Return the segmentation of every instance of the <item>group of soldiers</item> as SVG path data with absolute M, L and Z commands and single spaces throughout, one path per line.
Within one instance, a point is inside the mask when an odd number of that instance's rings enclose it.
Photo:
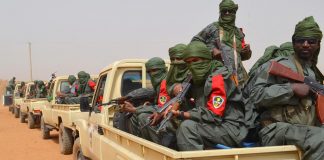
M 93 94 L 96 84 L 91 78 L 89 73 L 86 73 L 85 71 L 81 71 L 77 73 L 78 79 L 73 75 L 69 75 L 68 78 L 68 80 L 69 86 L 65 88 L 60 92 L 58 92 L 56 93 L 58 98 L 56 101 L 61 104 L 80 104 L 80 101 L 81 97 L 87 97 L 90 99 L 92 99 Z
M 136 106 L 126 101 L 121 111 L 134 113 L 130 119 L 131 125 L 130 133 L 156 143 L 182 151 L 199 150 L 217 148 L 217 144 L 231 148 L 244 147 L 243 142 L 248 141 L 257 142 L 260 146 L 295 145 L 303 151 L 303 159 L 318 160 L 324 158 L 324 130 L 316 113 L 316 95 L 308 85 L 283 77 L 269 73 L 270 66 L 274 61 L 282 64 L 302 76 L 308 76 L 323 85 L 324 77 L 316 66 L 322 37 L 322 32 L 313 17 L 308 17 L 297 23 L 291 42 L 286 42 L 279 47 L 271 46 L 266 49 L 264 55 L 257 61 L 248 74 L 243 66 L 242 61 L 250 59 L 252 53 L 249 45 L 245 44 L 243 31 L 235 26 L 235 19 L 238 6 L 231 0 L 224 0 L 219 4 L 220 14 L 219 20 L 209 25 L 196 35 L 188 45 L 178 44 L 168 49 L 171 65 L 168 71 L 163 59 L 156 57 L 149 59 L 145 64 L 147 72 L 151 78 L 152 85 L 156 93 L 155 103 Z M 159 111 L 163 105 L 182 92 L 183 88 L 183 82 L 189 80 L 191 85 L 183 100 L 171 105 L 161 113 Z M 162 120 L 168 116 L 171 112 L 173 119 L 167 122 L 163 132 L 158 132 Z
M 90 74 L 89 74 L 84 71 L 81 71 L 77 73 L 78 79 L 73 75 L 69 75 L 68 77 L 68 81 L 69 85 L 62 89 L 62 91 L 56 93 L 58 98 L 57 100 L 56 98 L 57 103 L 62 104 L 78 104 L 80 103 L 80 99 L 83 95 L 91 99 L 96 85 L 96 82 L 91 79 Z M 27 95 L 29 99 L 36 98 L 47 98 L 52 101 L 52 95 L 48 93 L 48 89 L 49 90 L 53 80 L 57 77 L 53 76 L 49 83 L 45 83 L 44 81 L 40 80 L 34 80 L 33 84 L 30 89 L 29 95 Z M 21 81 L 17 92 L 21 98 L 25 96 L 26 88 L 25 82 Z M 7 88 L 7 92 L 13 93 L 16 84 L 14 76 L 9 82 Z

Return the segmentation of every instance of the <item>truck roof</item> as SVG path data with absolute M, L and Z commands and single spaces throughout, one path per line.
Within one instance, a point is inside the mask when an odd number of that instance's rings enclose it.
M 131 67 L 132 62 L 133 64 L 143 64 L 149 60 L 147 59 L 124 59 L 122 60 L 116 61 L 113 63 L 103 68 L 100 72 L 101 73 L 106 71 L 114 67 L 125 66 L 123 65 L 127 64 L 127 67 Z M 169 66 L 170 62 L 170 60 L 164 60 L 167 66 Z M 139 65 L 135 65 L 137 66 Z

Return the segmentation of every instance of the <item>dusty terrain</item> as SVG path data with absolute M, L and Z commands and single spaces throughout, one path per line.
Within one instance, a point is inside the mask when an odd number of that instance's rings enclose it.
M 26 123 L 20 123 L 18 118 L 14 118 L 14 116 L 9 112 L 7 107 L 2 106 L 2 100 L 3 86 L 5 86 L 5 82 L 0 80 L 0 93 L 1 97 L 0 114 L 0 150 L 1 160 L 20 160 L 24 159 L 31 160 L 72 160 L 72 155 L 64 155 L 60 154 L 58 140 L 58 135 L 56 131 L 51 131 L 51 139 L 45 140 L 41 139 L 41 134 L 39 129 L 28 129 Z

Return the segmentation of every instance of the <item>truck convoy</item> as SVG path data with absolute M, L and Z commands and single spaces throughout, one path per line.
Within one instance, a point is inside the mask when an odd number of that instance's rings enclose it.
M 135 89 L 142 88 L 147 88 L 151 87 L 150 79 L 145 70 L 145 60 L 135 59 L 137 60 L 126 59 L 114 63 L 105 68 L 100 72 L 96 90 L 91 106 L 90 112 L 86 112 L 88 117 L 75 121 L 75 129 L 73 134 L 75 138 L 73 152 L 74 159 L 85 159 L 89 158 L 94 160 L 123 159 L 130 159 L 149 160 L 153 159 L 170 160 L 180 159 L 201 160 L 215 159 L 224 160 L 280 160 L 284 159 L 297 160 L 301 160 L 301 152 L 294 146 L 255 147 L 250 148 L 221 149 L 198 151 L 177 151 L 146 140 L 128 133 L 119 129 L 113 127 L 113 122 L 114 114 L 118 112 L 116 104 L 104 106 L 100 106 L 100 104 L 106 103 L 113 99 L 123 96 Z
M 114 127 L 114 118 L 118 114 L 120 106 L 116 103 L 110 103 L 107 105 L 101 105 L 110 102 L 114 99 L 125 96 L 132 91 L 141 88 L 152 88 L 151 82 L 145 68 L 146 59 L 126 59 L 115 62 L 101 70 L 97 82 L 96 88 L 91 102 L 78 104 L 61 104 L 57 93 L 62 91 L 69 87 L 68 76 L 60 76 L 55 78 L 51 83 L 47 99 L 32 99 L 31 91 L 34 84 L 30 82 L 26 84 L 26 91 L 23 97 L 14 96 L 14 108 L 19 114 L 21 122 L 25 122 L 26 117 L 28 120 L 28 127 L 33 128 L 38 125 L 40 126 L 42 138 L 46 139 L 50 138 L 50 131 L 58 129 L 60 150 L 62 154 L 72 154 L 75 160 L 83 159 L 104 160 L 113 160 L 117 159 L 122 160 L 130 159 L 147 160 L 157 159 L 166 160 L 181 160 L 185 159 L 192 160 L 281 160 L 301 160 L 302 154 L 296 146 L 291 145 L 267 147 L 234 148 L 230 149 L 214 149 L 199 151 L 179 151 L 171 149 L 130 134 L 122 129 Z M 92 79 L 97 79 L 95 75 Z

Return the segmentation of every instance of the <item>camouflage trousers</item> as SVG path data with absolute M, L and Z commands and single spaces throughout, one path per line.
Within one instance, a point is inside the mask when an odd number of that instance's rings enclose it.
M 179 150 L 184 151 L 201 150 L 209 148 L 215 148 L 215 145 L 219 144 L 224 145 L 231 147 L 239 147 L 240 142 L 242 141 L 244 137 L 239 136 L 240 131 L 240 127 L 230 127 L 223 125 L 216 125 L 212 123 L 199 123 L 195 121 L 191 120 L 184 120 L 180 125 L 176 133 L 177 143 Z
M 149 123 L 149 116 L 157 110 L 156 106 L 144 106 L 147 108 L 138 108 L 136 112 L 131 118 L 131 132 L 132 134 L 140 137 L 158 144 L 168 147 L 172 144 L 171 143 L 175 141 L 175 132 L 170 129 L 171 125 L 172 126 L 170 122 L 167 122 L 166 127 L 166 129 L 159 133 L 156 132 L 159 126 L 151 126 L 149 125 L 145 127 L 142 127 L 146 124 Z
M 273 123 L 263 128 L 259 133 L 261 141 L 261 145 L 265 146 L 286 145 L 295 145 L 303 151 L 303 160 L 322 160 L 324 156 L 324 129 L 319 127 L 310 126 L 304 125 L 292 124 L 280 122 L 276 122 L 278 123 Z

